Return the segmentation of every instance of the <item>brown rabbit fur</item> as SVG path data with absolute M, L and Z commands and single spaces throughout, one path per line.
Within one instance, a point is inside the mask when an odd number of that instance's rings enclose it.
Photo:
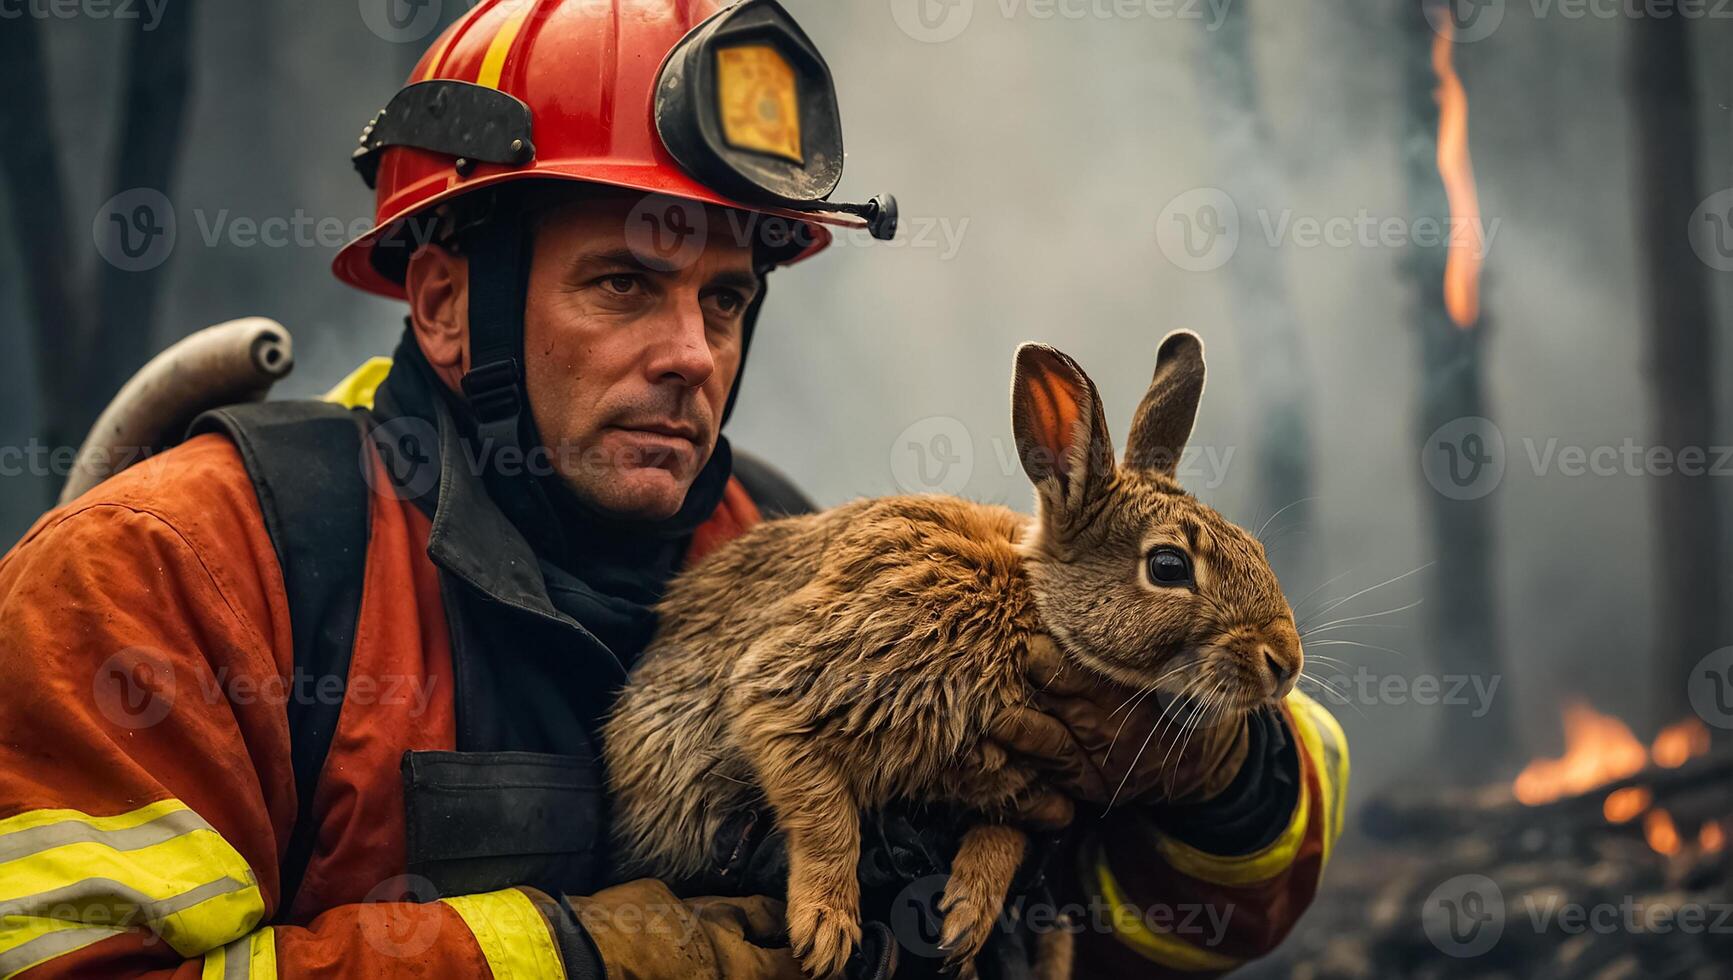
M 605 730 L 605 749 L 616 806 L 615 833 L 627 872 L 680 880 L 704 871 L 724 815 L 767 800 L 788 840 L 788 926 L 795 951 L 812 976 L 835 975 L 859 939 L 859 813 L 897 801 L 949 803 L 981 814 L 981 823 L 965 835 L 942 901 L 944 950 L 965 969 L 987 939 L 1028 841 L 1008 821 L 1043 789 L 1032 771 L 1011 763 L 986 737 L 995 715 L 1033 700 L 1024 655 L 1031 636 L 1046 631 L 1075 663 L 1131 690 L 1166 689 L 1240 711 L 1287 694 L 1302 656 L 1293 618 L 1258 541 L 1182 491 L 1173 477 L 1204 387 L 1203 347 L 1195 334 L 1176 332 L 1161 343 L 1154 380 L 1136 413 L 1124 463 L 1117 466 L 1096 388 L 1071 359 L 1047 346 L 1024 345 L 1017 353 L 1012 402 L 1017 449 L 1037 492 L 1037 517 L 935 494 L 859 500 L 826 512 L 764 523 L 677 578 L 661 606 L 661 629 L 635 671 Z M 1179 550 L 1190 562 L 1190 583 L 1155 583 L 1148 562 L 1156 548 Z M 1068 975 L 1068 956 L 1047 951 L 1048 975 Z

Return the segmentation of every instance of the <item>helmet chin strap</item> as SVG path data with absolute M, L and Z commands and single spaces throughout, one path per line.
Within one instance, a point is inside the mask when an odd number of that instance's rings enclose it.
M 480 455 L 487 459 L 508 448 L 522 451 L 525 445 L 528 402 L 522 369 L 523 323 L 531 250 L 531 232 L 517 194 L 498 194 L 493 201 L 493 213 L 467 236 L 464 250 L 469 259 L 468 312 L 470 367 L 461 380 L 461 388 L 476 423 Z

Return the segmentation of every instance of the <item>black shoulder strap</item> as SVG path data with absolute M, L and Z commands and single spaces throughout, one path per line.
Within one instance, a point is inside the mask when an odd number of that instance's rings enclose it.
M 735 447 L 732 453 L 734 474 L 764 516 L 770 518 L 811 513 L 818 509 L 814 503 L 786 476 L 766 462 Z
M 337 726 L 346 688 L 362 592 L 370 527 L 370 499 L 362 450 L 367 414 L 334 404 L 312 401 L 278 401 L 228 407 L 206 413 L 194 421 L 189 435 L 220 431 L 236 444 L 252 480 L 285 583 L 295 661 L 287 708 L 298 812 L 280 871 L 279 921 L 288 916 L 316 842 L 318 826 L 313 813 L 314 792 Z

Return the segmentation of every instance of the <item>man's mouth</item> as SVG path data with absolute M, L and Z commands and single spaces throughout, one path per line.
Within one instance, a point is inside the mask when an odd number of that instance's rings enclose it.
M 686 440 L 695 444 L 699 441 L 700 433 L 696 427 L 687 424 L 663 422 L 645 422 L 641 423 L 621 424 L 612 427 L 625 431 L 642 433 Z

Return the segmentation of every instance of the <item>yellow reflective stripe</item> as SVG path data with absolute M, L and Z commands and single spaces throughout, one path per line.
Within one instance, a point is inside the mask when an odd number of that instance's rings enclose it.
M 477 79 L 477 84 L 496 90 L 499 86 L 504 63 L 525 20 L 534 6 L 533 0 L 509 0 L 518 7 L 504 22 L 490 43 L 483 60 Z
M 456 911 L 473 934 L 489 966 L 494 980 L 566 980 L 565 970 L 549 923 L 525 893 L 515 888 L 484 894 L 454 897 L 440 900 Z
M 1221 972 L 1240 966 L 1240 960 L 1203 949 L 1169 934 L 1152 928 L 1138 911 L 1129 905 L 1102 852 L 1098 851 L 1095 859 L 1094 876 L 1099 893 L 1109 908 L 1116 937 L 1146 958 L 1170 969 L 1185 972 Z
M 46 923 L 66 923 L 68 928 L 100 927 L 115 932 L 135 924 L 151 928 L 183 956 L 195 956 L 252 930 L 264 914 L 263 899 L 249 865 L 217 832 L 182 803 L 170 799 L 112 817 L 95 817 L 73 810 L 33 811 L 0 823 L 0 962 L 58 928 Z
M 275 937 L 271 927 L 265 927 L 208 952 L 204 958 L 201 980 L 276 980 L 277 974 Z
M 1326 795 L 1327 833 L 1324 843 L 1324 855 L 1326 862 L 1334 843 L 1342 831 L 1350 769 L 1350 762 L 1347 741 L 1338 721 L 1327 708 L 1308 696 L 1296 694 L 1290 698 L 1298 713 L 1304 714 L 1311 726 L 1321 752 L 1315 757 L 1323 774 L 1324 784 L 1331 790 Z
M 167 799 L 116 816 L 94 817 L 76 810 L 62 809 L 48 809 L 28 811 L 0 821 L 0 840 L 20 831 L 72 821 L 84 824 L 99 831 L 120 830 L 135 827 L 155 820 L 166 815 L 179 812 L 190 812 L 188 806 L 176 799 Z
M 0 916 L 0 980 L 7 980 L 40 963 L 78 950 L 102 940 L 124 933 L 127 929 L 111 926 L 94 926 L 79 922 L 28 916 Z
M 1166 835 L 1157 835 L 1157 851 L 1170 867 L 1199 881 L 1226 886 L 1243 886 L 1270 879 L 1283 872 L 1293 863 L 1305 838 L 1309 822 L 1310 792 L 1306 781 L 1302 780 L 1296 806 L 1288 825 L 1277 839 L 1263 849 L 1246 855 L 1230 856 L 1213 855 Z
M 392 358 L 374 356 L 363 363 L 322 396 L 322 400 L 339 404 L 349 408 L 361 408 L 369 410 L 373 408 L 376 392 L 393 366 Z

